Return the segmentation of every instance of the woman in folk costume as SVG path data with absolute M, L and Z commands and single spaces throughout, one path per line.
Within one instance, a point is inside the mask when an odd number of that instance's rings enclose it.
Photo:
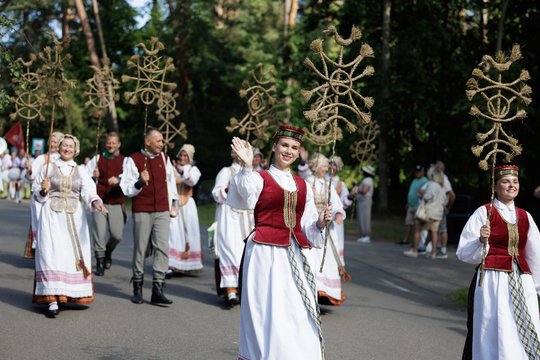
M 343 168 L 344 164 L 340 156 L 333 156 L 330 162 L 330 168 L 332 176 L 331 178 L 335 189 L 342 203 L 344 211 L 352 204 L 352 198 L 348 195 L 351 195 L 344 181 L 338 175 L 339 171 Z M 345 229 L 344 222 L 339 223 L 333 222 L 337 232 L 338 246 L 338 251 L 342 266 L 345 264 L 344 255 L 345 233 Z
M 319 248 L 324 244 L 324 229 L 328 221 L 332 220 L 332 210 L 330 205 L 319 214 L 315 205 L 311 188 L 303 179 L 291 173 L 290 167 L 298 157 L 304 131 L 291 126 L 280 126 L 274 138 L 272 149 L 274 160 L 268 171 L 254 172 L 251 168 L 253 154 L 251 146 L 238 138 L 233 138 L 232 147 L 245 167 L 232 179 L 227 203 L 236 208 L 254 209 L 255 227 L 246 242 L 242 272 L 239 359 L 311 359 L 324 359 L 324 345 L 314 276 L 304 252 L 313 246 Z
M 178 216 L 171 219 L 169 241 L 169 270 L 167 274 L 172 275 L 174 270 L 181 271 L 188 271 L 201 270 L 203 267 L 198 212 L 193 196 L 193 188 L 198 182 L 201 176 L 201 172 L 194 164 L 194 157 L 195 149 L 193 145 L 189 144 L 184 144 L 179 151 L 177 155 L 178 160 L 174 161 L 175 174 L 178 194 L 179 195 L 178 208 Z
M 239 304 L 238 290 L 240 265 L 244 248 L 244 241 L 252 230 L 254 225 L 253 216 L 253 211 L 236 208 L 227 204 L 228 190 L 230 182 L 237 173 L 242 169 L 235 152 L 230 152 L 234 160 L 232 165 L 224 168 L 218 173 L 212 193 L 213 197 L 217 204 L 215 217 L 216 223 L 216 254 L 219 259 L 219 275 L 218 294 L 223 293 L 229 306 L 235 306 Z M 220 293 L 220 289 L 224 289 L 224 291 Z
M 36 179 L 37 183 L 41 184 L 41 188 L 33 193 L 36 199 L 42 206 L 39 221 L 39 226 L 36 250 L 34 295 L 33 302 L 49 304 L 48 315 L 54 318 L 58 313 L 58 303 L 64 303 L 69 302 L 81 304 L 92 303 L 94 299 L 93 280 L 91 272 L 91 245 L 86 215 L 83 208 L 80 204 L 81 200 L 98 211 L 107 212 L 96 192 L 96 186 L 85 169 L 78 166 L 73 159 L 79 152 L 80 147 L 79 142 L 74 136 L 67 134 L 60 138 L 58 143 L 60 157 L 44 167 Z
M 330 305 L 341 305 L 345 299 L 341 284 L 341 279 L 338 268 L 338 259 L 341 263 L 341 259 L 335 257 L 332 247 L 336 250 L 335 254 L 339 255 L 339 251 L 338 234 L 336 224 L 342 224 L 345 217 L 345 212 L 343 208 L 342 203 L 333 185 L 330 185 L 330 179 L 326 176 L 329 169 L 329 160 L 323 155 L 319 153 L 314 153 L 310 158 L 308 163 L 313 175 L 309 176 L 306 181 L 312 190 L 316 207 L 319 213 L 325 210 L 329 202 L 332 204 L 333 216 L 333 221 L 328 224 L 329 228 L 327 250 L 327 254 L 324 255 L 324 249 L 314 249 L 309 252 L 309 259 L 312 264 L 316 274 L 318 298 L 319 303 Z M 324 256 L 323 272 L 319 271 Z M 315 236 L 320 237 L 317 233 Z M 330 202 L 328 197 L 330 194 Z
M 27 181 L 31 184 L 32 193 L 40 190 L 40 183 L 36 182 L 35 179 L 41 172 L 43 167 L 50 161 L 51 163 L 60 157 L 58 150 L 58 141 L 64 134 L 57 131 L 52 133 L 49 146 L 50 151 L 46 154 L 41 154 L 32 161 L 31 166 L 27 171 L 26 176 Z M 33 259 L 35 256 L 35 249 L 39 225 L 38 220 L 41 209 L 41 203 L 37 202 L 34 196 L 30 196 L 30 210 L 31 222 L 28 237 L 26 243 L 23 257 Z
M 537 226 L 529 213 L 515 206 L 514 200 L 519 192 L 518 166 L 512 165 L 502 165 L 494 169 L 494 188 L 495 198 L 492 204 L 486 204 L 477 209 L 469 219 L 462 232 L 456 254 L 460 260 L 473 264 L 482 264 L 484 243 L 486 247 L 484 262 L 482 266 L 483 280 L 481 275 L 475 274 L 469 293 L 468 335 L 462 359 L 488 359 L 511 360 L 540 358 L 540 345 L 539 341 L 540 319 L 537 293 L 540 293 L 540 235 Z

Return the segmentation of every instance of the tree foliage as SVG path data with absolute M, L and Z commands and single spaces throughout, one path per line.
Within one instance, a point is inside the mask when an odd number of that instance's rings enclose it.
M 515 42 L 521 45 L 524 58 L 522 64 L 532 75 L 533 102 L 529 109 L 529 118 L 512 129 L 525 147 L 525 153 L 518 160 L 524 170 L 524 185 L 530 189 L 540 178 L 540 170 L 535 165 L 538 155 L 535 144 L 540 126 L 538 119 L 538 82 L 540 10 L 534 0 L 510 0 L 503 18 L 503 0 L 392 1 L 389 68 L 386 79 L 380 73 L 383 0 L 308 0 L 300 1 L 296 25 L 284 32 L 284 1 L 270 0 L 149 0 L 144 8 L 150 16 L 142 28 L 137 26 L 137 11 L 125 0 L 99 1 L 106 46 L 116 78 L 127 72 L 127 62 L 136 50 L 136 44 L 148 41 L 151 36 L 157 36 L 166 45 L 165 54 L 173 58 L 176 68 L 173 79 L 179 86 L 178 107 L 181 113 L 177 121 L 187 123 L 188 141 L 197 147 L 196 157 L 207 178 L 212 179 L 220 168 L 231 161 L 228 150 L 230 135 L 224 130 L 230 118 L 246 114 L 246 104 L 238 92 L 243 81 L 258 63 L 275 66 L 279 97 L 287 100 L 287 120 L 296 125 L 306 125 L 303 113 L 307 105 L 301 100 L 300 89 L 309 87 L 313 80 L 302 61 L 312 53 L 308 46 L 330 24 L 336 26 L 341 34 L 347 37 L 353 24 L 363 31 L 362 39 L 375 49 L 375 76 L 358 85 L 370 96 L 374 96 L 373 120 L 384 116 L 388 126 L 385 135 L 388 142 L 389 191 L 391 202 L 401 204 L 415 163 L 427 165 L 438 159 L 444 160 L 457 192 L 486 194 L 487 182 L 469 149 L 474 142 L 474 133 L 485 125 L 468 115 L 469 104 L 464 94 L 466 81 L 484 54 L 495 54 L 498 36 L 502 38 L 502 49 L 508 51 Z M 3 16 L 1 24 L 0 131 L 12 124 L 8 117 L 11 110 L 6 100 L 14 91 L 10 78 L 17 75 L 13 60 L 50 45 L 46 30 L 54 30 L 57 34 L 70 37 L 71 63 L 66 66 L 69 77 L 78 80 L 78 87 L 68 93 L 69 105 L 58 118 L 58 127 L 80 137 L 84 156 L 93 154 L 97 123 L 84 108 L 84 81 L 92 76 L 87 49 L 80 22 L 70 1 L 0 1 Z M 128 105 L 122 97 L 117 106 L 124 152 L 136 151 L 141 143 L 143 109 L 139 106 Z M 348 155 L 349 146 L 356 139 L 351 134 L 338 144 L 337 151 L 349 166 L 354 167 Z M 40 123 L 32 126 L 31 136 L 46 137 L 48 124 Z M 378 102 L 385 84 L 389 90 L 388 101 Z M 87 12 L 95 33 L 92 8 L 87 0 Z M 483 10 L 487 17 L 485 22 L 481 15 Z

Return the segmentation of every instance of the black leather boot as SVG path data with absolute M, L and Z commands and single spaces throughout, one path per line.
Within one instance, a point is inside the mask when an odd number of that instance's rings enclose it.
M 151 303 L 156 304 L 171 304 L 174 302 L 173 301 L 164 296 L 163 289 L 165 284 L 162 282 L 158 282 L 154 281 L 153 284 L 152 290 Z
M 112 253 L 115 248 L 119 242 L 120 241 L 112 238 L 110 238 L 106 246 L 105 259 L 104 265 L 105 269 L 110 269 L 110 268 L 112 264 Z
M 133 295 L 131 299 L 132 302 L 136 304 L 142 304 L 143 302 L 142 294 L 143 280 L 133 280 Z
M 106 269 L 110 269 L 112 264 L 111 252 L 107 250 L 105 254 L 104 263 L 104 268 Z
M 104 266 L 105 258 L 103 257 L 97 257 L 96 255 L 96 269 L 94 275 L 99 276 L 103 276 L 104 274 L 105 269 Z

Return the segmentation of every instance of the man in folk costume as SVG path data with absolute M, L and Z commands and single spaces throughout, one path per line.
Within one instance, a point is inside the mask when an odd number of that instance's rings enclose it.
M 227 203 L 234 208 L 254 209 L 255 228 L 247 239 L 242 272 L 242 280 L 239 359 L 311 359 L 324 359 L 324 344 L 314 276 L 304 252 L 313 246 L 319 248 L 323 246 L 325 225 L 332 219 L 332 207 L 328 206 L 319 214 L 316 208 L 311 187 L 301 178 L 291 173 L 290 167 L 298 157 L 303 135 L 303 129 L 285 125 L 280 127 L 275 135 L 272 148 L 274 160 L 268 170 L 256 172 L 251 169 L 253 153 L 250 145 L 237 138 L 233 138 L 232 148 L 245 167 L 233 178 L 229 188 Z
M 35 182 L 35 178 L 41 173 L 43 167 L 50 162 L 52 163 L 60 157 L 58 150 L 58 141 L 65 135 L 61 132 L 55 130 L 49 140 L 50 141 L 49 146 L 50 151 L 47 153 L 38 155 L 30 165 L 26 173 L 26 179 L 31 185 L 31 193 L 33 193 L 40 190 L 40 184 Z M 38 220 L 42 204 L 36 201 L 35 196 L 30 196 L 30 210 L 31 222 L 23 256 L 24 258 L 33 259 L 35 256 L 35 249 L 39 226 Z
M 199 222 L 197 208 L 193 196 L 193 189 L 201 178 L 201 173 L 194 161 L 195 147 L 190 144 L 184 144 L 178 152 L 177 156 L 178 160 L 174 160 L 175 180 L 179 198 L 178 205 L 178 216 L 171 221 L 169 240 L 169 269 L 167 273 L 168 277 L 172 276 L 174 270 L 181 271 L 194 271 L 203 269 Z
M 168 255 L 169 247 L 168 240 L 173 204 L 178 198 L 174 176 L 174 169 L 169 159 L 162 151 L 164 144 L 163 135 L 157 129 L 149 127 L 145 134 L 144 149 L 131 155 L 127 160 L 124 167 L 124 172 L 120 182 L 120 187 L 125 195 L 132 198 L 132 209 L 134 224 L 134 238 L 133 271 L 132 279 L 133 285 L 133 292 L 132 303 L 143 304 L 142 290 L 144 275 L 145 254 L 150 242 L 153 247 L 153 282 L 151 302 L 155 304 L 173 304 L 171 300 L 164 295 L 165 275 L 168 268 Z
M 249 235 L 253 228 L 253 211 L 231 207 L 227 203 L 229 184 L 233 177 L 241 170 L 241 166 L 235 153 L 230 153 L 234 160 L 231 166 L 225 167 L 218 173 L 212 193 L 217 205 L 215 217 L 216 221 L 216 254 L 219 258 L 219 284 L 216 284 L 219 296 L 220 289 L 224 289 L 223 294 L 229 306 L 235 306 L 239 304 L 238 288 L 239 286 L 239 273 L 244 244 L 243 240 Z
M 537 226 L 529 213 L 515 206 L 514 200 L 519 192 L 519 168 L 514 165 L 502 165 L 494 168 L 494 201 L 477 209 L 469 219 L 462 232 L 456 254 L 460 260 L 481 266 L 473 278 L 469 292 L 468 333 L 462 359 L 490 359 L 511 360 L 540 358 L 540 345 L 539 341 L 540 319 L 537 293 L 540 293 L 540 235 Z
M 102 154 L 95 155 L 86 166 L 89 174 L 93 177 L 96 182 L 98 194 L 103 201 L 105 206 L 108 210 L 107 214 L 96 212 L 92 212 L 93 223 L 91 234 L 94 246 L 96 261 L 96 270 L 94 274 L 97 276 L 103 276 L 106 269 L 110 268 L 112 264 L 112 253 L 119 242 L 121 242 L 125 221 L 124 195 L 120 187 L 120 183 L 126 159 L 124 155 L 120 153 L 121 142 L 119 136 L 116 132 L 109 132 L 106 137 L 105 150 Z

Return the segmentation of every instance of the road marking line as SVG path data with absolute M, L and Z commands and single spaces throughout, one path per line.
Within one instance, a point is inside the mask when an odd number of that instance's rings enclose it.
M 392 287 L 405 292 L 411 293 L 412 292 L 408 289 L 400 286 L 388 280 L 383 278 L 381 281 L 390 287 Z

